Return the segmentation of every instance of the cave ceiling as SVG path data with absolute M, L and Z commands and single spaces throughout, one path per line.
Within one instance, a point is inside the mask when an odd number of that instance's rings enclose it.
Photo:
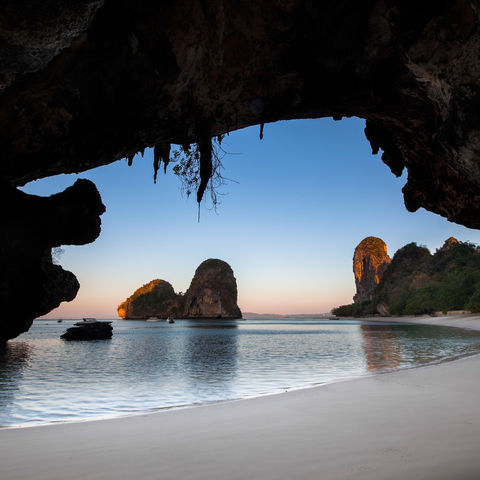
M 131 156 L 146 148 L 172 143 L 186 144 L 252 125 L 290 119 L 355 116 L 366 119 L 366 134 L 374 152 L 383 151 L 382 159 L 398 177 L 406 167 L 409 179 L 403 190 L 406 208 L 412 212 L 422 207 L 468 227 L 480 228 L 480 48 L 479 1 L 335 1 L 279 0 L 260 2 L 233 0 L 104 0 L 38 1 L 5 0 L 0 7 L 0 177 L 16 187 L 38 178 L 63 173 L 79 172 Z

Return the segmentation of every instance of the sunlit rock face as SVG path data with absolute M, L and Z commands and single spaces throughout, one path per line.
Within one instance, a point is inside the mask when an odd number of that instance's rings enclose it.
M 216 259 L 210 259 L 205 261 L 198 267 L 188 290 L 185 295 L 185 309 L 184 314 L 185 318 L 221 318 L 225 319 L 232 318 L 241 318 L 241 312 L 237 304 L 237 287 L 235 278 L 232 269 L 226 262 Z
M 165 280 L 155 279 L 137 289 L 134 293 L 118 306 L 117 310 L 118 316 L 124 319 L 145 319 L 151 317 L 167 318 L 169 316 L 176 316 L 179 312 L 178 304 L 180 300 L 174 290 L 171 284 Z
M 0 321 L 0 342 L 13 338 L 29 329 L 34 318 L 46 314 L 64 301 L 74 300 L 80 284 L 73 274 L 52 263 L 51 248 L 69 244 L 80 245 L 92 242 L 100 234 L 100 215 L 106 210 L 93 183 L 87 180 L 79 180 L 63 192 L 47 197 L 29 195 L 5 185 L 0 190 L 0 204 L 3 234 L 0 239 L 0 302 L 2 306 L 2 315 Z
M 404 189 L 405 203 L 410 212 L 423 207 L 469 227 L 480 228 L 480 124 L 478 113 L 480 95 L 479 10 L 477 2 L 466 0 L 427 2 L 350 1 L 338 2 L 315 2 L 304 0 L 258 2 L 181 0 L 158 2 L 139 0 L 79 0 L 75 2 L 45 1 L 41 7 L 29 0 L 9 0 L 0 8 L 0 176 L 16 185 L 52 174 L 80 171 L 117 160 L 163 142 L 186 143 L 251 125 L 296 118 L 359 116 L 367 119 L 366 133 L 374 151 L 384 150 L 382 158 L 396 176 L 408 169 L 408 181 Z
M 353 260 L 353 270 L 355 278 L 356 289 L 357 291 L 354 297 L 354 303 L 372 300 L 373 296 L 373 291 L 380 281 L 391 260 L 387 253 L 387 247 L 384 241 L 376 237 L 367 237 L 359 243 L 355 250 Z

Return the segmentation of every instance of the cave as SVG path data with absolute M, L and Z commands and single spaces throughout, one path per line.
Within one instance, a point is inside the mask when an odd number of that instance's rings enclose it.
M 29 328 L 34 319 L 75 296 L 79 286 L 73 274 L 52 263 L 50 249 L 63 244 L 91 243 L 100 233 L 100 216 L 105 208 L 93 183 L 81 180 L 61 194 L 46 198 L 25 194 L 17 189 L 33 180 L 63 173 L 79 172 L 127 158 L 130 163 L 135 154 L 147 148 L 155 148 L 155 168 L 168 160 L 170 145 L 197 144 L 202 157 L 200 190 L 204 189 L 210 175 L 211 138 L 249 126 L 263 125 L 280 120 L 356 116 L 366 120 L 365 134 L 374 153 L 382 152 L 382 159 L 396 177 L 407 171 L 409 179 L 403 189 L 405 207 L 412 212 L 421 207 L 470 228 L 480 228 L 480 62 L 480 8 L 475 1 L 395 2 L 390 0 L 319 2 L 308 0 L 277 0 L 269 2 L 174 0 L 159 2 L 144 0 L 46 0 L 40 4 L 31 0 L 6 0 L 0 8 L 0 143 L 2 153 L 0 188 L 4 221 L 0 260 L 2 268 L 0 297 L 7 309 L 0 325 L 0 341 L 12 338 Z M 32 293 L 28 305 L 21 305 L 27 276 Z

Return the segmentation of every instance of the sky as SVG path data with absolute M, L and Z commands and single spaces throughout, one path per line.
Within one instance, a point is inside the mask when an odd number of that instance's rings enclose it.
M 107 210 L 102 217 L 102 233 L 94 243 L 82 246 L 65 246 L 58 262 L 77 276 L 81 286 L 75 300 L 63 303 L 46 318 L 115 318 L 117 306 L 140 286 L 156 278 L 168 280 L 177 292 L 186 291 L 198 265 L 207 258 L 220 258 L 231 265 L 237 281 L 239 307 L 246 312 L 291 314 L 298 313 L 323 313 L 338 305 L 351 303 L 355 290 L 352 263 L 354 248 L 365 236 L 376 236 L 385 240 L 390 256 L 410 241 L 426 246 L 433 252 L 450 236 L 480 244 L 480 232 L 453 223 L 423 209 L 411 214 L 405 209 L 401 189 L 406 182 L 406 173 L 397 179 L 377 154 L 373 155 L 364 134 L 365 121 L 356 117 L 336 121 L 328 119 L 282 121 L 265 125 L 263 141 L 259 139 L 259 126 L 230 133 L 221 144 L 228 153 L 222 160 L 224 177 L 233 180 L 221 187 L 220 204 L 215 212 L 208 201 L 202 202 L 199 221 L 195 195 L 182 195 L 180 182 L 169 167 L 166 175 L 159 171 L 157 184 L 153 183 L 153 151 L 146 149 L 144 157 L 136 156 L 131 167 L 123 160 L 75 175 L 61 175 L 31 182 L 21 189 L 29 193 L 45 196 L 64 190 L 78 178 L 88 178 L 96 184 Z

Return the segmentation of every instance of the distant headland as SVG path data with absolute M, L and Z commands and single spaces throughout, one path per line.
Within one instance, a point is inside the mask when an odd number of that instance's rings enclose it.
M 461 242 L 451 236 L 433 255 L 426 247 L 410 243 L 399 249 L 391 260 L 387 253 L 387 248 L 384 241 L 375 237 L 367 237 L 356 247 L 353 260 L 353 268 L 357 290 L 353 304 L 333 308 L 332 313 L 338 316 L 401 315 L 433 314 L 436 312 L 463 311 L 480 312 L 480 247 L 468 242 Z
M 164 280 L 158 279 L 153 280 L 139 288 L 117 307 L 118 316 L 124 319 L 146 319 L 150 317 L 165 318 L 189 318 L 194 319 L 211 318 L 232 319 L 241 318 L 242 314 L 237 304 L 237 286 L 233 271 L 227 263 L 218 259 L 208 259 L 200 264 L 196 271 L 189 288 L 185 294 L 176 293 L 170 283 Z

